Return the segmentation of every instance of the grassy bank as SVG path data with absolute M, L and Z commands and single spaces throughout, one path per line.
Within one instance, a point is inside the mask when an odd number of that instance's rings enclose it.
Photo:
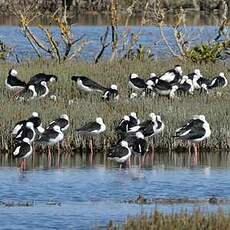
M 155 210 L 150 216 L 144 214 L 139 216 L 135 217 L 128 218 L 122 226 L 116 226 L 111 222 L 107 229 L 111 229 L 110 230 L 114 229 L 118 229 L 129 230 L 129 229 L 136 230 L 142 229 L 143 230 L 157 229 L 166 230 L 176 229 L 197 230 L 208 229 L 212 230 L 217 229 L 226 230 L 230 228 L 230 215 L 225 214 L 221 211 L 214 213 L 205 214 L 198 210 L 199 211 L 193 211 L 191 214 L 185 211 L 178 214 L 174 213 L 170 214 L 163 214 Z
M 212 130 L 211 138 L 203 144 L 204 147 L 216 149 L 228 149 L 230 145 L 230 112 L 229 87 L 220 90 L 222 94 L 218 97 L 216 94 L 206 95 L 197 94 L 172 100 L 162 97 L 138 99 L 132 101 L 128 100 L 127 80 L 130 72 L 135 72 L 147 79 L 151 71 L 159 74 L 179 63 L 175 61 L 162 60 L 153 62 L 142 62 L 102 63 L 95 65 L 84 63 L 71 63 L 59 64 L 49 61 L 35 61 L 15 65 L 4 63 L 1 64 L 0 72 L 1 76 L 0 83 L 1 88 L 0 93 L 1 106 L 0 111 L 1 116 L 0 131 L 0 136 L 1 140 L 0 145 L 0 149 L 9 149 L 12 143 L 10 132 L 15 123 L 30 116 L 33 110 L 40 113 L 45 125 L 63 113 L 67 113 L 70 118 L 70 127 L 66 135 L 66 139 L 73 144 L 74 147 L 79 147 L 84 141 L 75 135 L 75 129 L 88 121 L 93 120 L 98 116 L 101 116 L 107 126 L 107 130 L 103 137 L 97 139 L 95 144 L 99 147 L 102 143 L 107 146 L 116 140 L 114 129 L 120 119 L 126 114 L 135 111 L 142 120 L 147 118 L 150 112 L 160 113 L 166 126 L 164 134 L 156 139 L 156 147 L 166 148 L 172 150 L 185 143 L 174 140 L 173 135 L 175 129 L 188 119 L 195 114 L 205 114 Z M 58 82 L 50 85 L 50 91 L 57 96 L 57 102 L 53 102 L 48 98 L 23 102 L 17 101 L 13 98 L 9 96 L 5 88 L 4 82 L 10 67 L 15 68 L 18 72 L 18 78 L 28 81 L 31 76 L 39 72 L 44 72 L 58 75 Z M 92 95 L 80 94 L 70 80 L 71 76 L 76 74 L 88 76 L 105 86 L 116 83 L 121 94 L 119 102 L 111 102 L 107 103 L 101 101 L 101 94 Z M 229 74 L 227 67 L 222 63 L 196 65 L 187 61 L 187 63 L 181 63 L 184 73 L 192 72 L 195 68 L 200 68 L 204 76 L 211 78 L 215 76 L 221 71 Z M 69 105 L 68 100 L 73 100 L 73 104 Z

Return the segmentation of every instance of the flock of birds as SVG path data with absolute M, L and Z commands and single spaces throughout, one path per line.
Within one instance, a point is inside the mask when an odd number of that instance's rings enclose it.
M 129 98 L 132 99 L 141 96 L 154 96 L 157 94 L 163 96 L 167 96 L 170 98 L 180 95 L 187 94 L 193 94 L 196 89 L 208 93 L 212 90 L 218 88 L 223 88 L 228 85 L 228 81 L 223 72 L 219 73 L 219 76 L 215 77 L 211 80 L 204 77 L 199 69 L 195 69 L 194 72 L 184 75 L 181 66 L 177 65 L 174 68 L 167 71 L 160 76 L 157 76 L 152 72 L 147 80 L 142 79 L 135 73 L 131 73 L 129 77 L 128 84 L 130 88 Z M 20 99 L 28 98 L 32 99 L 37 98 L 43 98 L 50 94 L 50 91 L 47 83 L 57 81 L 57 76 L 43 73 L 39 73 L 33 76 L 27 83 L 17 78 L 17 72 L 15 69 L 11 69 L 8 74 L 8 76 L 5 81 L 5 85 L 10 91 L 14 91 L 16 95 L 20 95 Z M 77 87 L 81 90 L 89 93 L 92 92 L 98 92 L 102 93 L 102 99 L 107 101 L 112 100 L 119 100 L 119 94 L 118 87 L 116 84 L 112 84 L 109 88 L 105 87 L 89 78 L 85 76 L 72 76 L 71 80 L 75 82 Z M 50 95 L 50 99 L 56 100 L 56 95 Z
M 218 87 L 226 87 L 228 82 L 223 72 L 211 80 L 204 78 L 198 69 L 187 75 L 183 75 L 181 67 L 177 65 L 174 69 L 169 70 L 162 75 L 158 77 L 152 72 L 148 80 L 144 80 L 134 73 L 130 74 L 128 84 L 131 90 L 130 94 L 130 98 L 138 97 L 138 93 L 142 96 L 152 95 L 153 96 L 157 94 L 171 98 L 175 97 L 177 91 L 178 95 L 186 93 L 191 94 L 197 89 L 205 91 L 207 94 L 211 90 Z M 121 165 L 125 162 L 134 154 L 141 157 L 140 162 L 143 162 L 144 157 L 148 150 L 148 144 L 147 140 L 163 132 L 165 126 L 160 116 L 154 113 L 150 113 L 148 118 L 141 122 L 134 111 L 129 115 L 125 115 L 121 120 L 115 129 L 118 137 L 117 143 L 110 148 L 107 154 L 107 158 L 117 161 Z M 13 152 L 14 158 L 22 158 L 21 169 L 25 169 L 25 159 L 32 155 L 34 151 L 34 142 L 48 146 L 48 164 L 51 165 L 51 155 L 50 146 L 58 143 L 58 154 L 60 154 L 60 149 L 59 145 L 64 139 L 64 132 L 69 128 L 69 119 L 68 115 L 64 114 L 49 123 L 46 128 L 42 128 L 42 121 L 37 112 L 33 112 L 32 117 L 17 123 L 13 129 L 12 134 L 15 141 L 15 146 Z M 29 94 L 31 99 L 39 97 L 44 97 L 49 94 L 48 83 L 50 82 L 57 81 L 57 76 L 40 73 L 32 77 L 28 83 L 26 83 L 17 78 L 17 70 L 11 69 L 5 82 L 6 88 L 18 95 L 22 95 Z M 175 131 L 175 137 L 193 143 L 194 151 L 197 155 L 197 146 L 196 144 L 210 137 L 211 131 L 209 124 L 204 115 L 196 115 L 191 119 Z M 79 89 L 86 92 L 101 92 L 103 100 L 119 100 L 119 94 L 117 85 L 113 84 L 108 88 L 102 86 L 96 82 L 84 76 L 72 76 L 71 80 L 74 81 Z M 101 134 L 106 131 L 106 126 L 101 117 L 97 117 L 95 121 L 87 123 L 75 131 L 80 135 L 92 137 Z M 93 143 L 91 137 L 90 145 L 91 152 L 93 155 Z M 152 141 L 151 147 L 152 153 L 154 150 L 154 146 Z M 191 145 L 189 145 L 189 152 L 191 152 Z

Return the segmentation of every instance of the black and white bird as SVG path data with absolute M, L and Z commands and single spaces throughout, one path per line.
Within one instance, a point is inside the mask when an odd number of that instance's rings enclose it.
M 208 79 L 203 77 L 200 77 L 197 81 L 197 82 L 200 87 L 202 93 L 202 89 L 203 90 L 208 94 L 209 92 L 208 91 L 208 87 L 211 83 L 212 82 Z
M 131 75 L 130 73 L 128 84 L 131 89 L 132 90 L 139 91 L 143 91 L 145 90 L 147 86 L 144 79 L 141 79 L 136 73 L 132 73 Z
M 21 163 L 20 169 L 22 170 L 26 170 L 26 159 L 30 157 L 31 156 L 33 151 L 32 152 L 32 148 L 30 140 L 27 138 L 23 138 L 23 140 L 19 142 L 16 142 L 16 145 L 14 147 L 13 154 L 13 158 L 21 158 L 23 159 Z
M 45 81 L 47 83 L 57 81 L 57 79 L 58 79 L 56 75 L 41 73 L 39 73 L 37 74 L 32 77 L 31 78 L 28 83 L 28 85 L 35 85 L 41 83 L 43 81 Z
M 96 135 L 98 135 L 102 133 L 106 130 L 106 125 L 104 123 L 102 118 L 97 116 L 96 121 L 87 123 L 81 127 L 77 129 L 76 130 L 77 133 L 84 136 L 88 136 L 91 137 L 89 145 L 90 149 L 90 154 L 91 152 L 90 158 L 91 156 L 91 161 L 92 163 L 93 149 L 93 141 L 92 137 Z
M 219 76 L 213 78 L 209 86 L 207 87 L 210 89 L 216 88 L 219 87 L 223 88 L 227 86 L 228 85 L 228 81 L 223 72 L 222 71 L 219 75 Z
M 34 141 L 36 134 L 34 127 L 34 124 L 33 123 L 29 121 L 30 122 L 26 122 L 26 125 L 21 128 L 17 134 L 15 138 L 15 140 L 20 142 L 21 141 L 25 138 L 28 138 L 31 144 Z
M 96 82 L 92 80 L 87 77 L 83 76 L 72 76 L 71 78 L 75 83 L 76 81 L 76 84 L 78 88 L 79 89 L 86 92 L 99 92 L 104 93 L 102 92 L 106 91 L 106 88 Z
M 120 170 L 121 168 L 123 163 L 127 161 L 131 156 L 131 150 L 128 145 L 128 142 L 126 141 L 121 141 L 120 143 L 111 148 L 107 154 L 107 158 L 110 160 L 113 160 L 119 163 L 120 163 Z
M 135 126 L 129 130 L 129 133 L 141 131 L 145 138 L 149 138 L 153 137 L 156 133 L 156 130 L 158 126 L 156 114 L 154 113 L 150 113 L 149 115 L 150 119 L 148 119 L 141 123 L 137 126 Z M 153 138 L 151 144 L 152 153 L 154 153 L 154 147 Z
M 200 86 L 197 81 L 198 81 L 198 79 L 202 77 L 201 71 L 199 69 L 195 69 L 192 73 L 190 73 L 187 75 L 190 81 L 191 80 L 192 82 L 195 90 L 196 89 L 200 89 Z
M 97 116 L 96 121 L 92 122 L 90 122 L 77 129 L 76 131 L 80 134 L 88 136 L 92 136 L 97 135 L 103 133 L 106 129 L 106 125 L 104 123 L 102 118 Z
M 178 84 L 181 80 L 183 72 L 181 67 L 180 65 L 176 65 L 174 68 L 169 70 L 159 77 L 159 79 L 160 79 L 171 84 L 171 85 Z
M 7 89 L 16 93 L 18 93 L 26 87 L 28 85 L 23 81 L 21 81 L 21 80 L 17 78 L 17 74 L 18 74 L 16 70 L 14 69 L 10 69 L 7 77 L 5 81 L 5 85 Z
M 157 125 L 155 131 L 155 135 L 156 135 L 163 132 L 165 128 L 165 125 L 162 120 L 160 115 L 156 115 L 156 121 Z
M 151 80 L 156 80 L 154 79 L 158 78 L 156 74 L 152 72 L 153 73 L 150 73 L 149 79 L 146 81 Z
M 104 92 L 104 93 L 102 97 L 102 99 L 107 101 L 114 100 L 118 100 L 119 98 L 118 88 L 117 85 L 113 84 Z
M 57 144 L 58 144 L 58 155 L 60 155 L 59 143 L 64 140 L 64 135 L 59 125 L 54 125 L 53 127 L 45 130 L 45 131 L 38 140 L 39 143 L 43 144 L 48 146 L 48 165 L 50 168 L 51 164 L 51 153 L 50 146 Z
M 178 91 L 178 93 L 189 94 L 193 94 L 194 88 L 193 81 L 191 79 L 190 80 L 188 76 L 184 75 L 182 78 L 181 82 L 178 85 L 177 93 Z
M 140 124 L 140 121 L 137 116 L 136 112 L 131 112 L 129 116 L 130 121 L 129 121 L 128 125 L 128 129 L 132 129 L 131 128 Z
M 195 115 L 191 120 L 184 125 L 178 129 L 177 128 L 175 137 L 180 139 L 182 140 L 186 140 L 192 142 L 194 147 L 195 153 L 197 156 L 197 148 L 196 143 L 198 143 L 210 137 L 211 133 L 210 125 L 209 124 L 206 120 L 205 116 L 203 115 Z M 190 149 L 189 147 L 189 151 L 190 153 Z
M 116 133 L 118 134 L 119 138 L 123 138 L 125 136 L 129 129 L 130 119 L 130 117 L 126 115 L 121 119 L 121 120 L 118 125 L 115 129 Z
M 40 118 L 38 113 L 37 112 L 33 112 L 31 117 L 29 119 L 20 121 L 15 125 L 11 133 L 13 135 L 17 135 L 19 131 L 20 131 L 22 127 L 26 125 L 27 122 L 32 122 L 34 125 L 35 130 L 39 133 L 43 133 L 44 132 L 44 128 L 42 127 L 42 123 L 41 118 Z
M 148 119 L 145 121 L 136 126 L 132 127 L 128 132 L 130 133 L 134 132 L 138 132 L 138 131 L 142 132 L 145 137 L 150 137 L 154 135 L 157 127 L 158 125 L 156 120 L 156 116 L 155 113 L 150 113 L 149 116 L 150 119 Z
M 49 93 L 49 89 L 47 85 L 47 82 L 45 81 L 41 81 L 41 82 L 34 84 L 32 84 L 28 85 L 28 90 L 32 92 L 32 96 L 30 97 L 31 99 L 38 98 L 42 98 L 46 97 Z
M 136 132 L 135 134 L 124 139 L 125 140 L 129 143 L 129 148 L 130 146 L 131 150 L 134 154 L 143 156 L 148 150 L 148 146 L 147 142 L 144 138 L 144 136 L 142 132 Z
M 62 115 L 50 123 L 49 124 L 46 129 L 50 129 L 51 127 L 51 129 L 56 125 L 58 125 L 60 128 L 62 132 L 67 130 L 69 127 L 69 118 L 67 114 L 62 114 Z
M 148 148 L 148 144 L 143 135 L 142 132 L 135 132 L 137 133 L 132 133 L 127 136 L 127 137 L 123 140 L 128 142 L 128 146 L 130 147 L 132 154 L 137 155 L 139 158 L 140 168 L 144 163 L 144 159 L 146 152 L 147 154 Z
M 146 84 L 151 87 L 153 87 L 157 94 L 158 93 L 160 95 L 164 96 L 168 96 L 169 98 L 173 98 L 175 97 L 175 93 L 179 87 L 177 86 L 179 85 L 172 85 L 168 82 L 160 79 L 159 78 L 155 78 L 151 80 L 148 80 L 146 83 Z

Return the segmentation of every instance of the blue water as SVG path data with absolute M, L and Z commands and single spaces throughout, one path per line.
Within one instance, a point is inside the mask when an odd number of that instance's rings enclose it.
M 32 49 L 29 43 L 20 31 L 19 27 L 15 26 L 0 26 L 0 40 L 1 40 L 10 47 L 12 47 L 13 52 L 18 56 L 19 60 L 28 60 L 32 57 L 36 57 L 35 53 Z M 100 50 L 100 36 L 105 32 L 106 28 L 105 26 L 73 26 L 72 29 L 75 38 L 78 38 L 85 34 L 83 40 L 90 42 L 89 44 L 85 46 L 81 52 L 77 57 L 84 60 L 93 61 Z M 136 46 L 136 48 L 139 44 L 143 44 L 147 48 L 154 54 L 155 58 L 160 57 L 165 57 L 170 55 L 165 45 L 161 39 L 160 33 L 159 29 L 155 26 L 147 26 L 143 27 L 137 26 L 131 26 L 129 31 L 128 42 L 130 39 L 130 34 L 132 33 L 139 34 L 140 39 Z M 185 33 L 185 40 L 189 41 L 189 46 L 191 47 L 202 42 L 205 43 L 213 41 L 217 34 L 218 28 L 217 26 L 187 26 L 186 28 L 182 28 L 181 31 Z M 168 40 L 170 45 L 176 52 L 178 48 L 176 45 L 175 40 L 173 36 L 173 32 L 172 28 L 168 26 L 164 28 L 164 32 Z M 32 27 L 32 30 L 38 38 L 42 41 L 46 41 L 46 39 L 38 28 Z M 50 28 L 56 39 L 59 40 L 60 36 L 57 27 L 53 26 Z M 121 41 L 125 28 L 121 26 L 118 30 L 119 34 L 119 42 Z M 111 52 L 111 48 L 107 48 L 105 52 L 104 59 L 110 56 Z M 124 55 L 124 51 L 122 51 L 122 47 L 120 42 L 119 53 L 120 57 Z M 11 55 L 9 60 L 15 61 L 15 56 Z M 108 40 L 110 43 L 111 39 L 111 33 L 109 33 Z M 227 26 L 226 33 L 226 37 L 230 30 Z M 223 39 L 225 38 L 223 35 Z
M 140 193 L 147 198 L 176 198 L 207 199 L 213 196 L 223 199 L 229 199 L 230 187 L 229 180 L 230 174 L 230 170 L 219 168 L 182 168 L 154 166 L 152 169 L 141 169 L 136 168 L 121 170 L 114 168 L 108 169 L 101 165 L 90 168 L 70 168 L 47 170 L 33 170 L 22 173 L 16 168 L 12 168 L 0 167 L 0 202 L 12 203 L 17 204 L 29 202 L 34 205 L 30 207 L 24 207 L 20 206 L 6 207 L 0 204 L 0 211 L 1 229 L 91 229 L 97 226 L 106 227 L 109 220 L 114 220 L 119 223 L 127 217 L 145 212 L 150 212 L 156 208 L 161 211 L 169 213 L 173 211 L 179 211 L 183 209 L 191 210 L 200 207 L 204 211 L 215 211 L 220 207 L 216 205 L 194 205 L 190 204 L 170 205 L 141 205 L 125 203 L 122 201 L 136 199 Z M 230 212 L 230 205 L 222 206 L 226 212 Z

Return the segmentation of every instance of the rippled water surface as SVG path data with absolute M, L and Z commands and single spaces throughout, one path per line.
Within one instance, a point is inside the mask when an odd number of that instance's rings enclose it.
M 99 52 L 101 48 L 100 41 L 100 36 L 106 31 L 106 26 L 73 26 L 72 30 L 75 37 L 78 38 L 84 34 L 83 40 L 89 43 L 83 48 L 81 52 L 78 56 L 78 58 L 90 61 L 93 61 Z M 11 47 L 15 54 L 17 54 L 19 60 L 29 60 L 32 56 L 32 58 L 36 58 L 36 54 L 31 47 L 29 43 L 20 31 L 19 27 L 15 26 L 0 26 L 0 40 L 10 47 Z M 154 26 L 148 26 L 144 27 L 136 26 L 130 26 L 130 32 L 132 33 L 139 34 L 139 40 L 135 47 L 138 47 L 140 43 L 147 48 L 151 50 L 155 57 L 169 57 L 170 55 L 169 51 L 164 42 L 162 42 L 160 32 L 158 27 Z M 183 33 L 185 33 L 185 40 L 189 42 L 189 46 L 193 46 L 202 42 L 210 42 L 214 40 L 217 35 L 218 31 L 218 26 L 187 26 L 186 28 L 182 28 Z M 165 35 L 171 47 L 175 50 L 176 52 L 178 48 L 176 44 L 173 36 L 174 32 L 170 26 L 165 26 L 164 31 Z M 46 41 L 46 39 L 38 28 L 32 27 L 32 30 L 38 38 L 42 41 Z M 55 38 L 59 40 L 60 36 L 57 27 L 53 26 L 50 28 L 53 33 Z M 119 41 L 123 40 L 122 39 L 123 33 L 126 29 L 121 25 L 118 30 L 119 34 Z M 104 57 L 105 59 L 111 55 L 111 48 L 105 49 Z M 124 56 L 124 51 L 122 51 L 122 46 L 120 46 L 118 52 L 120 56 Z M 8 58 L 13 61 L 16 61 L 16 57 L 12 55 Z M 226 34 L 230 33 L 229 27 L 227 27 Z M 108 41 L 111 41 L 110 34 L 108 35 Z M 127 41 L 130 41 L 130 36 L 128 36 Z
M 195 166 L 188 165 L 180 166 L 172 161 L 165 164 L 161 163 L 159 159 L 150 167 L 140 169 L 136 164 L 130 169 L 124 169 L 120 170 L 116 165 L 110 166 L 98 163 L 88 166 L 83 165 L 64 168 L 46 170 L 41 167 L 21 173 L 16 167 L 0 167 L 0 209 L 1 229 L 42 229 L 46 228 L 55 229 L 91 229 L 99 226 L 105 228 L 110 219 L 120 222 L 128 216 L 152 211 L 156 208 L 163 212 L 168 212 L 177 211 L 184 209 L 191 210 L 198 207 L 205 211 L 215 211 L 221 206 L 226 212 L 230 211 L 230 205 L 211 205 L 206 203 L 197 205 L 193 204 L 154 205 L 142 205 L 127 203 L 123 202 L 129 200 L 135 200 L 141 193 L 145 198 L 152 199 L 184 198 L 204 200 L 214 196 L 220 199 L 229 199 L 230 187 L 229 181 L 230 175 L 230 169 L 224 164 L 227 155 L 218 158 L 214 163 L 206 159 L 200 166 L 201 161 Z M 29 203 L 28 207 L 24 206 Z M 165 158 L 165 162 L 169 159 Z

